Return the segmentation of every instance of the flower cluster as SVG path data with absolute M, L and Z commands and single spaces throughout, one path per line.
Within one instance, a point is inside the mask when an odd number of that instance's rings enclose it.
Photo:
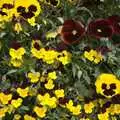
M 120 47 L 120 18 L 119 13 L 117 16 L 117 11 L 120 11 L 120 5 L 117 6 L 118 0 L 111 2 L 100 0 L 92 0 L 94 1 L 86 0 L 25 0 L 1 0 L 0 3 L 0 120 L 118 120 L 120 117 Z
M 81 21 L 71 20 L 65 20 L 62 26 L 60 34 L 61 35 L 61 39 L 65 42 L 63 43 L 70 45 L 68 44 L 78 43 L 81 39 L 83 36 L 88 35 L 86 36 L 91 36 L 97 39 L 104 38 L 109 38 L 109 39 L 115 34 L 120 34 L 120 26 L 119 24 L 120 20 L 120 16 L 116 16 L 118 15 L 114 16 L 111 16 L 105 19 L 97 19 L 89 22 L 87 26 L 86 25 L 86 29 L 85 27 L 82 23 Z

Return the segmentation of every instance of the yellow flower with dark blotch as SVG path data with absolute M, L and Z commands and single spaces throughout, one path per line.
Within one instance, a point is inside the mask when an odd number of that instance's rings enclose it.
M 100 74 L 97 78 L 96 82 L 95 83 L 97 93 L 98 93 L 108 98 L 110 98 L 116 95 L 116 94 L 120 94 L 120 82 L 116 77 L 116 76 L 112 74 L 102 73 L 104 74 Z
M 63 51 L 62 52 L 58 54 L 57 59 L 59 61 L 64 65 L 65 65 L 71 62 L 71 60 L 72 54 L 68 52 L 65 50 Z
M 0 22 L 7 22 L 11 21 L 14 14 L 15 13 L 14 0 L 1 0 L 0 3 Z
M 19 99 L 14 99 L 11 101 L 11 105 L 16 108 L 20 107 L 21 106 L 23 101 L 22 98 L 17 98 Z
M 14 59 L 20 59 L 21 60 L 23 55 L 25 54 L 25 49 L 22 47 L 18 48 L 17 50 L 13 48 L 10 48 L 9 53 L 13 60 Z
M 98 51 L 91 49 L 93 50 L 88 51 L 90 52 L 86 51 L 84 53 L 84 57 L 90 61 L 92 62 L 92 61 L 96 64 L 97 64 L 101 61 L 103 60 L 103 55 L 102 57 L 101 53 L 97 52 Z
M 107 112 L 103 113 L 98 114 L 98 120 L 109 120 L 109 113 Z
M 20 23 L 16 23 L 14 27 L 14 30 L 18 33 L 22 31 L 22 28 Z
M 23 60 L 21 59 L 15 59 L 11 58 L 10 61 L 11 64 L 15 67 L 21 67 L 23 63 Z
M 34 111 L 37 115 L 38 117 L 43 118 L 46 116 L 47 108 L 45 107 L 40 107 L 36 106 L 34 109 Z
M 91 102 L 87 104 L 84 104 L 84 107 L 85 113 L 92 113 L 93 109 L 95 106 L 93 102 Z
M 15 3 L 16 12 L 15 16 L 19 18 L 19 16 L 23 17 L 25 19 L 29 22 L 29 24 L 33 26 L 36 25 L 35 20 L 36 17 L 42 12 L 41 7 L 38 1 L 36 0 L 26 0 L 26 2 L 23 0 L 16 0 Z
M 24 120 L 37 120 L 35 118 L 27 114 L 24 115 Z
M 20 120 L 21 119 L 21 115 L 19 114 L 15 114 L 14 116 L 14 120 Z
M 19 88 L 17 88 L 17 92 L 19 95 L 19 96 L 24 98 L 28 96 L 29 88 L 27 86 L 25 89 Z
M 55 71 L 51 72 L 48 73 L 48 78 L 53 80 L 57 79 L 57 76 Z
M 81 105 L 77 105 L 75 106 L 73 105 L 73 101 L 71 100 L 70 99 L 68 103 L 66 103 L 66 108 L 71 112 L 72 112 L 73 115 L 78 115 L 82 112 L 80 112 L 81 108 Z
M 120 104 L 112 104 L 108 109 L 107 107 L 107 112 L 111 114 L 112 115 L 119 115 L 120 113 Z
M 12 94 L 5 94 L 1 92 L 0 95 L 0 102 L 4 105 L 8 104 L 8 103 L 12 98 Z
M 53 80 L 49 79 L 47 83 L 45 84 L 45 88 L 49 90 L 53 89 L 55 85 L 54 86 Z
M 63 89 L 57 89 L 59 90 L 55 90 L 55 94 L 57 98 L 63 98 L 65 96 L 64 91 Z
M 2 107 L 4 108 L 0 108 L 0 118 L 1 120 L 4 116 L 5 117 L 6 112 L 8 111 L 8 107 Z
M 32 72 L 28 73 L 28 78 L 30 79 L 31 83 L 35 83 L 39 81 L 40 77 L 40 73 L 38 72 Z
M 56 97 L 52 97 L 48 94 L 50 93 L 46 93 L 46 94 L 42 96 L 42 95 L 39 94 L 37 97 L 37 98 L 41 105 L 45 106 L 49 106 L 51 108 L 55 108 L 57 105 L 57 101 Z

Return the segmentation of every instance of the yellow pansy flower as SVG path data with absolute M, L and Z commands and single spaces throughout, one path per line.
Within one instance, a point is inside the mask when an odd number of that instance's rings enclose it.
M 2 107 L 4 108 L 0 108 L 0 118 L 3 118 L 8 110 L 8 108 L 6 107 Z
M 91 61 L 92 63 L 92 61 L 97 64 L 101 61 L 102 61 L 103 57 L 100 52 L 98 52 L 95 50 L 91 49 L 89 52 L 87 51 L 84 52 L 84 57 Z
M 56 78 L 57 80 L 57 76 L 55 71 L 51 72 L 48 73 L 48 78 L 51 79 L 55 80 Z
M 15 16 L 19 18 L 20 17 L 22 17 L 27 20 L 30 25 L 33 26 L 35 25 L 35 20 L 32 19 L 34 19 L 42 12 L 39 2 L 36 0 L 26 0 L 26 2 L 23 1 L 25 0 L 17 0 L 13 3 L 15 3 L 15 8 L 17 11 L 15 14 Z M 24 7 L 24 13 L 23 10 L 21 12 L 19 9 L 21 6 Z M 31 12 L 32 16 L 27 17 L 28 15 L 27 16 L 28 12 Z
M 70 99 L 68 103 L 66 103 L 66 108 L 69 109 L 70 113 L 71 111 L 73 115 L 79 115 L 80 114 L 81 106 L 82 105 L 78 105 L 74 106 L 73 103 L 73 101 L 71 100 Z
M 30 79 L 31 83 L 35 83 L 39 81 L 40 75 L 40 73 L 38 72 L 32 72 L 28 73 L 28 78 Z
M 20 96 L 21 97 L 25 98 L 26 97 L 28 96 L 29 88 L 27 86 L 25 89 L 19 88 L 17 88 L 17 92 Z
M 109 116 L 108 112 L 106 112 L 104 113 L 98 114 L 98 119 L 101 120 L 109 120 Z
M 53 64 L 55 61 L 58 55 L 58 52 L 53 50 L 47 50 L 44 55 L 42 59 L 42 60 L 48 64 Z
M 46 116 L 47 108 L 45 107 L 40 107 L 36 106 L 34 109 L 34 111 L 37 115 L 38 117 L 43 118 Z
M 104 96 L 108 98 L 110 98 L 116 95 L 116 94 L 120 94 L 120 82 L 116 77 L 115 75 L 106 73 L 102 73 L 104 74 L 100 74 L 97 78 L 96 82 L 95 83 L 97 93 L 99 93 Z
M 22 32 L 22 28 L 20 23 L 16 23 L 14 27 L 14 29 L 18 34 L 21 30 Z
M 37 120 L 35 118 L 27 114 L 24 115 L 24 120 Z
M 23 101 L 21 98 L 17 98 L 19 99 L 13 99 L 11 102 L 12 105 L 16 108 L 20 107 Z
M 72 111 L 71 111 L 73 115 L 79 115 L 80 114 L 81 106 L 79 105 L 75 106 L 73 106 Z
M 47 83 L 45 84 L 45 88 L 50 90 L 54 88 L 55 85 L 53 84 L 53 80 L 49 79 Z
M 50 97 L 49 93 L 46 93 L 46 94 L 42 96 L 42 95 L 39 94 L 37 97 L 41 105 L 45 106 L 45 105 L 50 107 L 51 108 L 55 108 L 57 105 L 57 99 L 54 97 Z
M 93 102 L 91 102 L 89 103 L 84 105 L 85 114 L 86 113 L 92 113 L 92 111 L 94 107 L 95 106 Z
M 20 59 L 21 60 L 23 55 L 25 54 L 25 49 L 22 47 L 21 47 L 16 50 L 12 48 L 10 48 L 9 52 L 10 56 L 14 59 Z
M 69 63 L 70 63 L 72 55 L 72 54 L 68 52 L 65 50 L 64 51 L 63 50 L 61 54 L 60 52 L 58 56 L 57 57 L 58 62 L 59 61 L 64 65 L 68 64 Z
M 23 60 L 21 59 L 15 59 L 11 58 L 10 61 L 11 64 L 15 67 L 21 67 L 23 63 Z
M 55 90 L 55 94 L 57 98 L 60 98 L 66 96 L 64 94 L 64 90 L 62 89 L 57 89 L 59 90 Z
M 5 105 L 9 103 L 8 102 L 12 99 L 12 94 L 8 94 L 0 93 L 0 102 Z
M 66 108 L 70 110 L 71 112 L 73 108 L 73 101 L 71 100 L 70 99 L 68 103 L 66 103 Z

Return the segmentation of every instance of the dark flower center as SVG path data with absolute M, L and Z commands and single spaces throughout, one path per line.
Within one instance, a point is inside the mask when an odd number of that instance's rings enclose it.
M 26 8 L 22 6 L 20 6 L 17 8 L 17 12 L 19 12 L 21 16 L 22 16 L 26 19 L 31 18 L 34 16 L 35 16 L 33 12 L 36 12 L 37 10 L 36 6 L 32 5 L 28 7 L 28 12 L 25 11 Z
M 2 8 L 11 9 L 15 6 L 14 5 L 5 3 L 6 4 L 3 4 Z
M 37 48 L 35 49 L 40 50 L 40 45 L 36 42 L 35 41 L 34 48 Z
M 103 83 L 102 85 L 102 89 L 104 89 L 103 93 L 108 96 L 111 96 L 115 94 L 114 88 L 115 90 L 116 88 L 116 84 L 114 83 L 110 84 L 109 87 L 110 88 L 107 88 L 107 84 Z
M 25 13 L 25 7 L 20 6 L 17 8 L 17 12 L 23 13 L 24 11 Z
M 36 12 L 37 10 L 36 6 L 32 5 L 28 7 L 29 11 L 32 12 Z
M 15 41 L 11 43 L 13 44 L 10 46 L 16 50 L 20 48 L 22 46 L 20 44 Z
M 4 16 L 5 14 L 7 17 L 7 13 L 0 11 L 0 15 Z

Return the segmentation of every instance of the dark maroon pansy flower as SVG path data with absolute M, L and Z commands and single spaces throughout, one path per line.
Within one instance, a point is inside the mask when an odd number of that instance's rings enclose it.
M 116 15 L 108 17 L 108 19 L 111 23 L 113 27 L 115 35 L 116 34 L 120 34 L 120 16 Z
M 94 37 L 99 39 L 100 38 L 104 37 L 109 38 L 113 35 L 113 28 L 111 24 L 108 20 L 104 19 L 96 19 L 98 20 L 91 21 L 88 25 L 87 30 L 87 34 Z
M 80 41 L 81 37 L 84 35 L 85 31 L 85 29 L 82 23 L 77 21 L 71 20 L 66 20 L 63 25 L 62 27 L 61 34 L 62 39 L 64 43 L 68 44 L 72 44 Z

